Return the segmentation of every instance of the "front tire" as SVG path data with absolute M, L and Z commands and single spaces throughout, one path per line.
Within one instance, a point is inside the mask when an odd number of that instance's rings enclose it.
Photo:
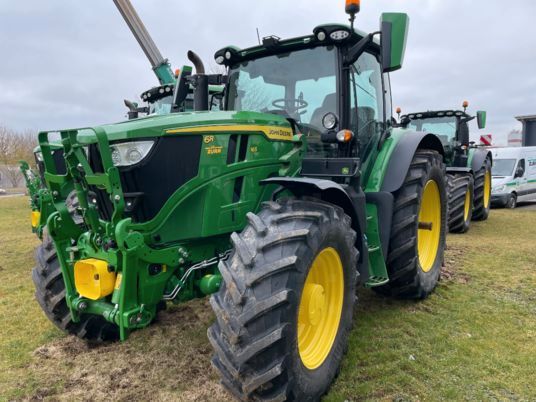
M 509 209 L 515 209 L 517 206 L 517 195 L 513 193 L 509 195 L 509 197 L 505 207 Z
M 427 150 L 417 150 L 414 156 L 402 187 L 394 195 L 395 201 L 387 265 L 389 281 L 386 285 L 372 288 L 381 293 L 402 298 L 422 299 L 428 296 L 434 289 L 438 281 L 443 260 L 447 229 L 447 196 L 445 178 L 445 170 L 441 155 L 437 151 Z
M 219 268 L 224 280 L 219 292 L 210 298 L 218 321 L 208 330 L 208 337 L 215 350 L 213 364 L 220 373 L 223 385 L 240 400 L 285 400 L 308 401 L 317 400 L 326 393 L 337 374 L 346 347 L 356 298 L 357 262 L 359 253 L 355 247 L 356 234 L 350 227 L 351 220 L 339 207 L 319 201 L 303 200 L 284 200 L 267 203 L 258 215 L 248 214 L 249 223 L 242 232 L 230 236 L 235 250 L 228 260 L 221 262 Z
M 491 162 L 489 158 L 487 158 L 481 168 L 474 174 L 474 207 L 472 217 L 473 220 L 482 221 L 487 219 L 489 215 L 491 202 Z
M 107 321 L 102 317 L 94 315 L 81 315 L 80 322 L 74 322 L 71 317 L 70 311 L 67 305 L 65 294 L 65 286 L 56 250 L 51 238 L 45 230 L 42 244 L 38 246 L 35 252 L 36 267 L 32 270 L 32 277 L 35 287 L 35 296 L 37 301 L 47 317 L 56 327 L 65 332 L 76 336 L 82 339 L 94 341 L 114 341 L 119 339 L 119 330 L 117 326 Z
M 470 226 L 473 204 L 474 183 L 473 180 L 472 175 L 447 175 L 449 207 L 449 216 L 448 220 L 449 230 L 452 233 L 464 233 L 468 231 Z

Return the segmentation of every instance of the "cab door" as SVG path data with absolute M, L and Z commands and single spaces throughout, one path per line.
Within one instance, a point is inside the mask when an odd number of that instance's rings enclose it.
M 518 161 L 515 171 L 514 169 L 514 175 L 517 186 L 518 201 L 522 201 L 528 199 L 527 194 L 529 193 L 527 175 L 525 159 L 523 158 Z
M 350 101 L 349 122 L 350 128 L 356 135 L 356 155 L 360 158 L 362 165 L 362 172 L 364 176 L 368 176 L 368 170 L 372 167 L 370 161 L 375 160 L 374 155 L 377 150 L 377 145 L 381 136 L 388 127 L 385 122 L 386 116 L 391 117 L 391 102 L 389 87 L 388 76 L 383 74 L 378 56 L 365 51 L 350 68 L 349 76 L 350 92 Z

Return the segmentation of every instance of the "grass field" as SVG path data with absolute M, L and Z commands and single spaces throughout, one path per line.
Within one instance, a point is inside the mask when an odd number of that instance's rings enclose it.
M 428 299 L 420 303 L 387 299 L 366 290 L 360 290 L 360 305 L 355 317 L 355 325 L 340 375 L 325 400 L 330 401 L 392 400 L 401 401 L 470 400 L 536 400 L 536 211 L 493 210 L 488 221 L 474 224 L 469 234 L 449 237 L 444 272 L 436 292 Z M 0 199 L 0 400 L 227 400 L 227 396 L 219 386 L 217 377 L 210 365 L 211 348 L 206 338 L 206 329 L 214 318 L 206 300 L 199 300 L 163 311 L 157 324 L 133 334 L 126 343 L 96 346 L 62 334 L 45 319 L 33 297 L 33 286 L 30 275 L 33 262 L 33 250 L 39 243 L 29 229 L 29 211 L 26 197 Z

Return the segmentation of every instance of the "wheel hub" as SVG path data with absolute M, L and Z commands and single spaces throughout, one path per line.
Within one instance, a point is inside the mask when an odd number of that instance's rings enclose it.
M 303 301 L 305 305 L 303 306 L 306 313 L 306 317 L 308 324 L 313 326 L 317 326 L 320 322 L 324 314 L 325 309 L 326 299 L 324 289 L 320 284 L 307 284 L 304 288 Z
M 428 272 L 432 270 L 438 253 L 441 235 L 441 219 L 442 215 L 441 206 L 441 199 L 438 184 L 433 180 L 429 180 L 426 184 L 423 190 L 420 209 L 418 217 L 418 255 L 421 268 L 424 272 Z
M 313 370 L 321 366 L 329 354 L 336 338 L 342 313 L 344 294 L 344 274 L 342 262 L 336 248 L 328 247 L 320 251 L 312 263 L 304 283 L 298 308 L 297 333 L 298 350 L 303 364 L 308 370 Z

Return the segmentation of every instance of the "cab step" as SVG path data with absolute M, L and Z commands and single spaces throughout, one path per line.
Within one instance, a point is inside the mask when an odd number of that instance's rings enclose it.
M 365 287 L 369 288 L 373 287 L 380 286 L 387 284 L 389 281 L 389 279 L 385 277 L 373 276 L 371 277 L 369 277 L 368 281 L 365 283 Z

